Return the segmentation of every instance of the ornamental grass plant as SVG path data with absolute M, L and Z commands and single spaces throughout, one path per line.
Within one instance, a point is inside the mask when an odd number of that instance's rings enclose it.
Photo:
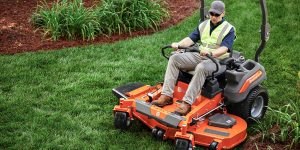
M 126 32 L 131 32 L 137 29 L 145 29 L 150 28 L 154 30 L 158 29 L 159 25 L 163 20 L 165 18 L 169 16 L 168 12 L 164 6 L 163 2 L 159 0 L 104 0 L 101 6 L 98 7 L 96 11 L 99 18 L 99 22 L 101 26 L 101 33 L 106 34 L 120 33 L 119 34 Z
M 40 28 L 44 31 L 44 36 L 50 36 L 53 40 L 57 40 L 62 37 L 65 37 L 71 40 L 77 37 L 81 37 L 84 41 L 85 39 L 89 40 L 94 39 L 100 28 L 100 24 L 97 20 L 97 14 L 90 8 L 85 8 L 83 5 L 82 0 L 75 0 L 71 1 L 65 0 L 60 1 L 53 2 L 51 7 L 45 0 L 42 5 L 38 5 L 36 10 L 32 16 L 32 21 L 34 25 Z
M 63 37 L 65 37 L 72 40 L 78 37 L 82 38 L 84 40 L 92 40 L 98 35 L 110 35 L 114 33 L 120 33 L 131 32 L 138 29 L 145 29 L 150 28 L 154 30 L 158 29 L 160 23 L 169 15 L 162 1 L 158 0 L 103 0 L 99 6 L 86 8 L 83 4 L 82 0 L 59 0 L 50 4 L 45 1 L 40 5 L 38 5 L 36 10 L 31 17 L 31 22 L 38 28 L 43 30 L 44 37 L 50 36 L 52 40 L 57 40 Z

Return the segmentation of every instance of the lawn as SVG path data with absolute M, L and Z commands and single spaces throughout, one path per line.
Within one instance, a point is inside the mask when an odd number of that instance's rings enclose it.
M 150 130 L 138 121 L 134 122 L 132 127 L 126 132 L 121 132 L 113 127 L 112 108 L 119 102 L 112 94 L 111 89 L 123 84 L 136 81 L 152 85 L 162 81 L 167 62 L 160 54 L 161 47 L 174 41 L 178 41 L 189 34 L 197 25 L 199 18 L 198 12 L 178 25 L 149 36 L 143 36 L 132 39 L 111 44 L 92 45 L 83 47 L 77 47 L 48 52 L 25 53 L 13 55 L 0 55 L 0 149 L 137 149 L 173 149 L 172 141 L 165 142 L 157 141 L 152 138 Z M 300 62 L 300 55 L 299 51 L 300 43 L 300 12 L 297 5 L 298 0 L 291 0 L 285 3 L 278 0 L 267 0 L 269 11 L 269 21 L 271 25 L 271 35 L 266 48 L 260 59 L 266 70 L 268 79 L 263 83 L 268 89 L 270 96 L 270 107 L 275 109 L 293 100 L 300 108 Z M 254 58 L 255 51 L 259 45 L 260 9 L 258 1 L 246 0 L 238 3 L 233 0 L 226 0 L 227 8 L 227 18 L 236 28 L 238 37 L 233 48 L 243 52 L 247 58 Z

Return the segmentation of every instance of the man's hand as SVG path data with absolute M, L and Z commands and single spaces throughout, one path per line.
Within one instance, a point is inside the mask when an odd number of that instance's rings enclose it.
M 173 49 L 178 50 L 179 43 L 172 43 L 171 46 Z
M 212 53 L 210 51 L 206 50 L 201 50 L 200 53 L 201 56 L 206 56 L 207 54 L 212 55 Z
M 176 50 L 178 50 L 178 46 L 183 46 L 188 47 L 192 45 L 193 44 L 195 43 L 188 37 L 185 38 L 181 40 L 181 41 L 177 43 L 175 42 L 171 44 L 171 47 L 175 49 Z

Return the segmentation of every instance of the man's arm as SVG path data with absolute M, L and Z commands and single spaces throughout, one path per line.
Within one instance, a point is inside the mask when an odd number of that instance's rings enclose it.
M 216 49 L 216 50 L 210 53 L 209 51 L 205 50 L 201 50 L 200 53 L 201 56 L 207 56 L 205 55 L 209 54 L 214 57 L 218 57 L 224 54 L 228 51 L 228 48 L 225 46 L 223 46 Z
M 190 37 L 187 37 L 181 40 L 180 42 L 176 43 L 172 43 L 172 48 L 178 49 L 178 46 L 187 46 L 187 47 L 192 45 L 196 43 L 196 42 L 200 40 L 200 35 L 198 27 L 188 36 Z
M 220 47 L 210 54 L 214 57 L 218 57 L 224 54 L 228 51 L 228 48 L 224 46 Z
M 188 37 L 185 38 L 180 41 L 181 42 L 176 43 L 172 43 L 171 47 L 172 45 L 172 48 L 178 49 L 178 46 L 186 46 L 187 47 L 195 43 Z

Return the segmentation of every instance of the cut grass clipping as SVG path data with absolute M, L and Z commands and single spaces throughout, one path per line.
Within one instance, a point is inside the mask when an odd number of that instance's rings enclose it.
M 83 6 L 82 0 L 63 0 L 55 2 L 50 5 L 44 1 L 42 5 L 38 5 L 36 10 L 32 16 L 31 20 L 34 25 L 44 31 L 44 37 L 50 36 L 53 40 L 57 40 L 63 37 L 65 37 L 71 40 L 80 37 L 84 40 L 92 40 L 98 35 L 110 35 L 114 33 L 120 33 L 131 32 L 138 29 L 145 29 L 150 28 L 157 31 L 159 25 L 163 20 L 165 18 L 169 16 L 168 12 L 160 0 L 105 0 L 102 1 L 99 6 L 87 8 Z

